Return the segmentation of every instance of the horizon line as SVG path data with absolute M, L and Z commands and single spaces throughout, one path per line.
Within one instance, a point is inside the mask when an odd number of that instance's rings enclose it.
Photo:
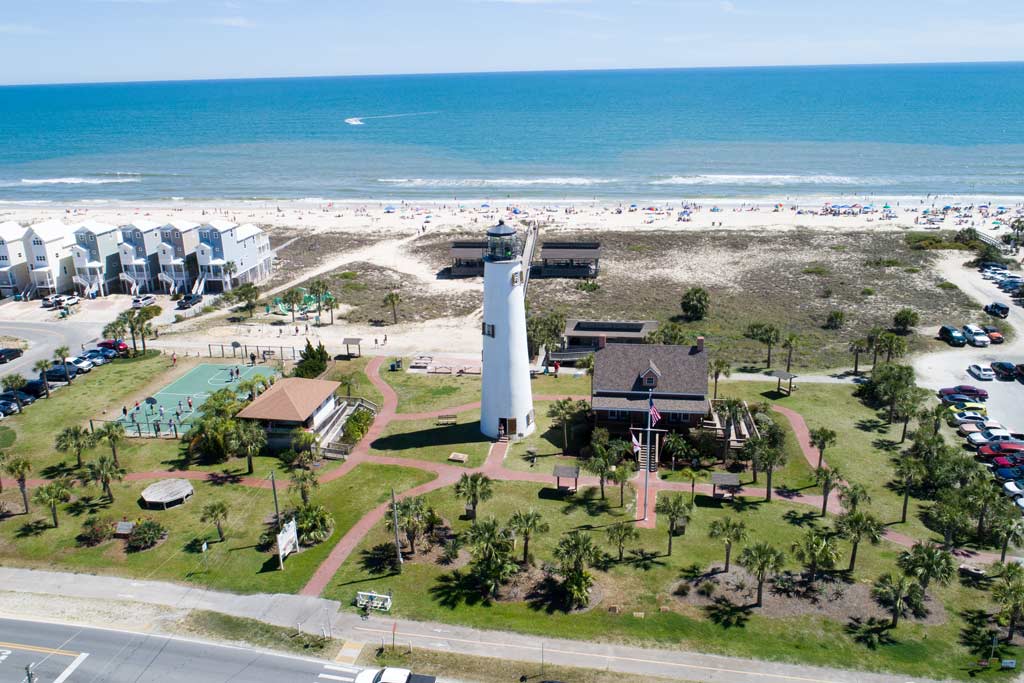
M 857 67 L 941 66 L 998 65 L 1024 64 L 1024 60 L 981 60 L 973 61 L 872 62 L 742 65 L 685 66 L 594 68 L 510 69 L 500 70 L 356 73 L 291 75 L 285 76 L 246 76 L 152 79 L 66 81 L 13 83 L 0 83 L 1 88 L 64 86 L 148 84 L 233 82 L 281 80 L 400 77 L 489 75 L 506 74 L 594 73 L 611 72 L 692 71 L 751 69 L 777 69 Z

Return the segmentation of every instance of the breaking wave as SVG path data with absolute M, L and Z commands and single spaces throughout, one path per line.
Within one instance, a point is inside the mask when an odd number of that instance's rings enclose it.
M 761 185 L 778 186 L 807 184 L 808 185 L 863 185 L 884 182 L 880 179 L 864 178 L 835 175 L 756 174 L 702 174 L 698 175 L 676 176 L 650 181 L 650 185 Z
M 42 178 L 36 179 L 28 178 L 24 178 L 20 181 L 22 185 L 38 186 L 45 185 L 96 185 L 111 184 L 138 183 L 142 181 L 140 176 L 133 174 L 126 174 L 122 175 L 114 175 L 102 177 L 92 177 L 88 178 L 78 177 Z
M 619 182 L 619 179 L 607 178 L 567 177 L 539 177 L 535 178 L 464 178 L 460 179 L 448 178 L 380 178 L 377 182 L 404 187 L 511 187 L 534 186 L 589 186 Z

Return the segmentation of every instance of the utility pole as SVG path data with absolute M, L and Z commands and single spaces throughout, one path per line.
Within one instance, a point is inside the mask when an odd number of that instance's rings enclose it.
M 396 499 L 394 490 L 392 487 L 391 492 L 392 519 L 395 538 L 395 544 L 398 567 L 400 573 L 404 561 L 401 553 L 401 549 L 399 533 L 398 517 Z
M 272 470 L 270 476 L 271 481 L 275 511 L 274 525 L 276 534 L 280 534 L 280 517 L 275 476 Z M 284 570 L 282 554 L 280 547 L 278 546 L 277 551 L 279 570 Z

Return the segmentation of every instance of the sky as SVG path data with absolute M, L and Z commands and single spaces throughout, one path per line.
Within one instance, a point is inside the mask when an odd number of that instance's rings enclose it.
M 1024 2 L 1015 0 L 606 0 L 0 0 L 0 84 L 527 70 L 1024 60 Z

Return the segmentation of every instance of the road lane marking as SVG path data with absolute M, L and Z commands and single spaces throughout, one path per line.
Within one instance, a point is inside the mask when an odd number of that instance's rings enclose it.
M 347 677 L 343 677 L 334 675 L 321 673 L 317 678 L 338 681 L 342 681 L 348 683 L 352 683 L 355 679 L 351 676 Z
M 0 648 L 11 649 L 46 654 L 73 657 L 78 657 L 81 653 L 43 647 L 6 642 L 0 642 Z
M 82 663 L 89 655 L 88 653 L 81 653 L 61 674 L 53 683 L 64 683 L 70 676 Z
M 325 665 L 324 668 L 331 671 L 336 671 L 354 674 L 359 672 L 361 670 L 354 667 L 350 667 L 334 665 Z
M 613 660 L 700 670 L 791 681 L 800 681 L 806 683 L 836 683 L 831 679 L 813 678 L 783 674 L 778 674 L 683 663 L 664 660 L 659 660 L 612 655 L 545 648 L 546 652 L 589 658 L 602 658 Z M 477 645 L 490 645 L 534 651 L 539 651 L 540 647 L 507 643 L 500 643 L 477 640 L 451 638 L 405 632 L 400 634 L 406 637 L 467 643 Z M 365 631 L 377 633 L 393 633 L 390 629 L 375 629 L 355 626 L 355 630 Z

